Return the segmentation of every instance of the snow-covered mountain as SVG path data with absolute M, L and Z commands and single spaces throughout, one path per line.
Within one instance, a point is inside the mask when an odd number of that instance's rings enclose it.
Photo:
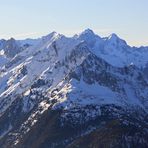
M 36 39 L 16 40 L 12 38 L 9 40 L 0 40 L 0 145 L 5 148 L 18 147 L 22 148 L 39 147 L 111 147 L 148 147 L 148 141 L 148 76 L 148 47 L 142 47 L 138 48 L 129 46 L 124 40 L 119 38 L 115 33 L 106 38 L 102 38 L 97 35 L 91 30 L 87 29 L 81 33 L 72 37 L 67 37 L 63 35 L 53 32 L 46 36 Z

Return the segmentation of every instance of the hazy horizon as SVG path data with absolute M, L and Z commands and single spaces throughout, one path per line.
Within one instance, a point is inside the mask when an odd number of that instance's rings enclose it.
M 118 36 L 127 41 L 128 44 L 132 46 L 148 46 L 148 28 L 147 30 L 148 22 L 148 12 L 146 11 L 148 3 L 148 0 L 119 0 L 121 1 L 113 0 L 108 1 L 106 0 L 94 0 L 90 1 L 82 0 L 81 1 L 75 0 L 63 0 L 62 3 L 58 0 L 44 0 L 40 1 L 30 0 L 16 0 L 10 1 L 6 0 L 1 2 L 0 9 L 1 16 L 1 20 L 0 39 L 4 38 L 7 39 L 13 37 L 17 39 L 33 38 L 37 38 L 48 34 L 53 31 L 63 34 L 67 36 L 71 36 L 79 33 L 88 28 L 92 29 L 95 33 L 102 37 L 107 36 L 115 32 Z

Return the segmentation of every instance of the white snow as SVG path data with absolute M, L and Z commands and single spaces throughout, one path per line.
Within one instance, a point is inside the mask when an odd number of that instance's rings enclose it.
M 0 56 L 3 56 L 5 52 L 4 52 L 3 48 L 1 51 L 0 49 Z
M 86 84 L 82 81 L 79 82 L 73 81 L 67 84 L 64 84 L 63 80 L 68 73 L 73 70 L 82 63 L 87 56 L 88 52 L 80 57 L 76 57 L 76 62 L 70 61 L 70 55 L 73 50 L 80 44 L 84 45 L 93 53 L 98 56 L 102 58 L 109 63 L 117 67 L 121 67 L 129 65 L 135 65 L 139 67 L 144 67 L 148 62 L 148 48 L 146 47 L 137 48 L 128 46 L 126 42 L 114 34 L 106 38 L 102 38 L 95 34 L 89 28 L 82 33 L 71 38 L 68 38 L 63 35 L 54 32 L 48 35 L 38 39 L 30 39 L 18 41 L 19 44 L 31 44 L 32 46 L 21 52 L 15 57 L 12 59 L 15 60 L 18 56 L 22 58 L 7 69 L 2 70 L 3 66 L 10 60 L 5 57 L 5 53 L 3 49 L 0 50 L 0 104 L 7 96 L 11 95 L 9 103 L 4 106 L 0 113 L 6 110 L 11 104 L 15 99 L 16 96 L 22 94 L 26 97 L 30 94 L 29 90 L 31 86 L 34 82 L 40 78 L 42 78 L 49 84 L 51 81 L 51 85 L 39 88 L 42 90 L 51 92 L 57 85 L 61 87 L 59 92 L 55 97 L 59 103 L 65 104 L 65 109 L 76 104 L 82 105 L 93 104 L 103 104 L 120 103 L 124 101 L 121 98 L 122 94 L 118 94 L 107 87 L 102 86 L 96 83 L 91 85 Z M 135 100 L 134 92 L 126 86 L 125 89 L 130 103 L 139 104 L 139 100 Z M 21 71 L 25 65 L 27 72 L 25 75 L 21 75 Z M 141 95 L 146 99 L 147 93 L 141 91 Z M 68 68 L 65 66 L 58 65 L 60 63 L 65 62 L 64 64 L 67 64 Z M 35 99 L 37 95 L 32 95 L 30 98 Z M 118 73 L 118 76 L 122 78 L 124 77 L 123 75 Z M 26 107 L 24 102 L 24 111 L 26 111 Z M 136 80 L 133 77 L 131 80 Z M 69 61 L 64 60 L 67 58 Z M 62 95 L 62 97 L 59 96 Z
M 120 105 L 121 104 L 119 96 L 117 93 L 113 92 L 108 88 L 100 85 L 96 83 L 91 85 L 87 84 L 83 81 L 77 82 L 79 81 L 74 80 L 69 83 L 63 84 L 58 84 L 63 86 L 62 87 L 62 88 L 54 98 L 55 99 L 58 101 L 56 105 L 53 107 L 55 108 L 60 105 L 65 107 L 65 109 L 70 109 L 68 108 L 74 107 L 74 105 L 82 106 L 91 105 L 111 104 L 116 104 Z

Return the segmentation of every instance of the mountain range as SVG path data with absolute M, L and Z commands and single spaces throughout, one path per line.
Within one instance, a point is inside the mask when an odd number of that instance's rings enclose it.
M 0 144 L 2 148 L 120 148 L 144 148 L 148 147 L 148 47 L 131 47 L 122 39 L 115 34 L 112 34 L 108 37 L 101 37 L 96 34 L 90 29 L 86 29 L 85 31 L 72 37 L 67 37 L 61 34 L 54 32 L 40 38 L 36 39 L 15 40 L 14 38 L 7 40 L 4 39 L 0 40 Z

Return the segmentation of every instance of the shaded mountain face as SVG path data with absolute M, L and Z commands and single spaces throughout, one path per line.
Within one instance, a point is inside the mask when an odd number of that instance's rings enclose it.
M 38 40 L 28 39 L 22 41 L 18 41 L 13 38 L 8 39 L 10 40 L 3 40 L 5 39 L 0 40 L 0 69 L 4 69 L 3 66 L 5 67 L 5 65 L 9 63 L 16 55 L 17 57 L 17 54 L 30 47 L 36 44 L 39 39 Z
M 91 30 L 87 29 L 79 35 L 69 38 L 55 32 L 41 38 L 34 40 L 30 39 L 19 41 L 13 39 L 0 41 L 0 59 L 1 63 L 0 68 L 0 144 L 2 148 L 28 148 L 33 147 L 38 148 L 62 148 L 89 147 L 87 148 L 102 147 L 148 147 L 148 76 L 147 78 L 148 50 L 147 46 L 138 48 L 129 46 L 125 41 L 121 39 L 115 34 L 105 38 L 101 38 Z

